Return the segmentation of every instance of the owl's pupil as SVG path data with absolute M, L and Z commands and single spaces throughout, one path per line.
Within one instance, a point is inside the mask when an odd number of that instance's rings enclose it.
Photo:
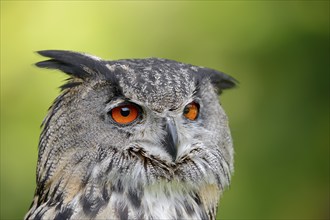
M 124 107 L 122 108 L 121 108 L 120 112 L 122 116 L 126 117 L 129 116 L 130 112 L 130 109 L 128 107 Z
M 183 113 L 186 114 L 188 114 L 190 110 L 188 106 L 185 108 L 184 109 Z

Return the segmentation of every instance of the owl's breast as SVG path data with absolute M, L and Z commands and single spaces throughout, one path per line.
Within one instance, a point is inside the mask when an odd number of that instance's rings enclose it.
M 196 190 L 189 187 L 181 184 L 177 182 L 160 182 L 159 184 L 153 185 L 146 188 L 144 192 L 144 198 L 141 204 L 144 206 L 144 210 L 146 210 L 147 216 L 151 216 L 155 219 L 212 219 L 211 215 L 215 217 L 216 212 L 216 208 L 219 197 L 219 191 L 217 187 L 203 187 Z M 209 195 L 205 194 L 205 189 L 210 190 L 208 194 Z
M 212 185 L 198 191 L 192 191 L 177 183 L 159 182 L 159 184 L 133 189 L 126 189 L 119 193 L 117 192 L 113 192 L 107 205 L 101 209 L 95 218 L 100 219 L 118 218 L 121 219 L 215 219 L 217 203 L 219 194 L 219 190 Z M 209 191 L 206 194 L 205 190 Z

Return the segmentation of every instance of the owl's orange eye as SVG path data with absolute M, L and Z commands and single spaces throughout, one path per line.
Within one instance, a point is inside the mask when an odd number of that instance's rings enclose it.
M 132 104 L 128 104 L 120 106 L 119 106 L 112 109 L 110 113 L 113 120 L 119 124 L 123 124 L 122 125 L 128 124 L 134 121 L 139 115 L 139 110 L 137 106 Z
M 187 119 L 192 120 L 196 120 L 198 116 L 199 112 L 199 104 L 195 102 L 190 102 L 192 103 L 187 104 L 184 109 L 183 114 Z

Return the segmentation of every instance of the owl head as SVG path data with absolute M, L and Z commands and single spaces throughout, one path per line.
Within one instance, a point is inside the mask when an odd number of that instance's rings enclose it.
M 67 51 L 49 50 L 38 53 L 51 59 L 35 64 L 39 67 L 60 70 L 69 75 L 67 83 L 61 87 L 62 93 L 55 101 L 43 123 L 43 130 L 40 138 L 37 177 L 37 194 L 40 201 L 48 201 L 51 193 L 65 201 L 73 200 L 82 188 L 87 202 L 92 189 L 85 188 L 92 182 L 94 191 L 98 186 L 110 185 L 108 193 L 121 190 L 127 193 L 132 189 L 147 187 L 159 184 L 175 183 L 181 187 L 197 191 L 205 185 L 216 185 L 220 191 L 229 184 L 230 174 L 233 169 L 233 150 L 227 117 L 218 99 L 223 90 L 234 87 L 237 80 L 221 72 L 211 69 L 159 58 L 129 59 L 106 61 L 91 55 Z M 95 191 L 93 197 L 98 195 Z M 173 192 L 177 189 L 171 188 Z

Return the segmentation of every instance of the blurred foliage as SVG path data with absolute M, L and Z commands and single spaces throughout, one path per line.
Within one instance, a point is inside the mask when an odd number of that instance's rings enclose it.
M 236 154 L 235 174 L 230 189 L 224 193 L 219 216 L 224 219 L 329 219 L 329 26 L 329 1 L 177 1 L 154 2 L 147 1 L 1 1 L 1 219 L 21 219 L 30 205 L 35 187 L 35 173 L 39 127 L 48 107 L 59 92 L 58 88 L 66 77 L 62 73 L 37 69 L 32 64 L 43 59 L 33 51 L 48 49 L 66 49 L 87 52 L 108 59 L 147 57 L 162 57 L 218 69 L 230 74 L 240 81 L 239 88 L 225 92 L 221 98 L 230 119 Z

